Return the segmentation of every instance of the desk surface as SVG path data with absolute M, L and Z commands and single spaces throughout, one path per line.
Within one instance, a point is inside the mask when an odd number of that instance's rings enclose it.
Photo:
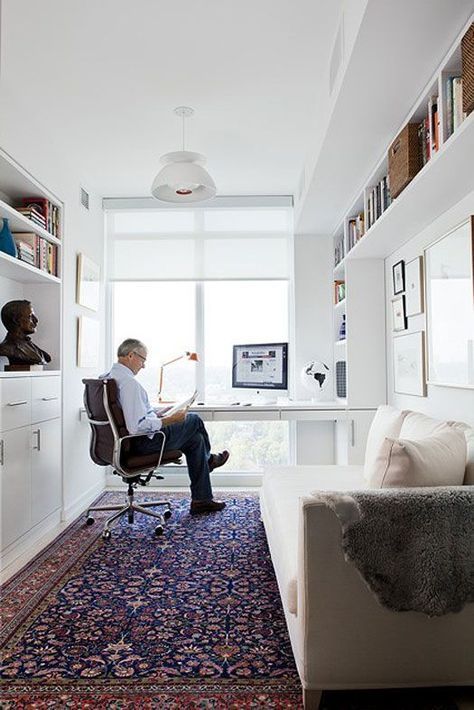
M 346 411 L 348 408 L 346 404 L 342 402 L 333 401 L 313 402 L 305 400 L 306 401 L 284 401 L 268 404 L 263 404 L 250 402 L 248 403 L 243 402 L 234 404 L 230 403 L 215 403 L 193 404 L 191 410 L 196 412 L 203 411 L 227 411 L 231 412 L 252 411 L 282 411 L 293 410 L 312 411 L 329 410 Z

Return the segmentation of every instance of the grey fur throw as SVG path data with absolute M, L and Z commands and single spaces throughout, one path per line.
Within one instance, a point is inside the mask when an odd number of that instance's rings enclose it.
M 312 495 L 332 509 L 342 524 L 342 546 L 346 560 L 353 563 L 381 604 L 395 611 L 418 611 L 430 616 L 440 616 L 450 612 L 459 612 L 465 604 L 474 601 L 474 486 L 367 490 L 343 493 L 314 491 Z

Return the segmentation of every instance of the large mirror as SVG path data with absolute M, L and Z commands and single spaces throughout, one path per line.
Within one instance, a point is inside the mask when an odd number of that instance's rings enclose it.
M 474 388 L 474 282 L 473 278 L 474 238 L 474 217 L 471 218 L 428 247 L 425 252 L 428 353 L 428 380 L 429 384 Z

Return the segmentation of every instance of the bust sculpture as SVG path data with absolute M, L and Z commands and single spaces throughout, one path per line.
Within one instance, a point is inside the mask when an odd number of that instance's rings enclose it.
M 50 362 L 51 358 L 49 354 L 34 344 L 29 336 L 35 332 L 38 323 L 38 319 L 34 312 L 31 302 L 27 300 L 16 300 L 5 303 L 0 314 L 1 320 L 7 331 L 6 337 L 0 344 L 0 355 L 9 358 L 9 365 L 4 369 L 13 370 L 29 370 L 31 365 L 43 365 Z

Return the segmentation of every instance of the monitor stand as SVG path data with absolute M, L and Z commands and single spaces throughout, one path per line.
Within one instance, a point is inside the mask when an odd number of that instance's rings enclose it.
M 277 398 L 270 390 L 268 393 L 259 391 L 257 390 L 255 395 L 252 399 L 252 404 L 256 406 L 272 405 L 277 403 Z

